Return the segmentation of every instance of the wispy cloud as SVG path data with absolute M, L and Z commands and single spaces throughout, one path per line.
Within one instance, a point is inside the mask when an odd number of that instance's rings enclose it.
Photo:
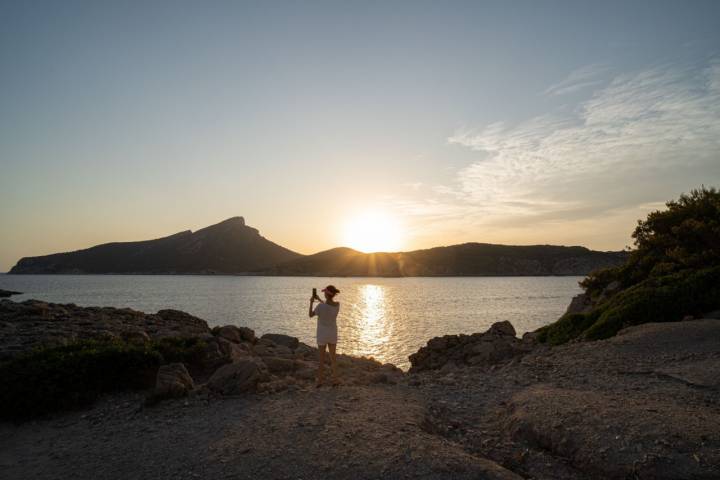
M 711 184 L 720 180 L 720 61 L 699 67 L 687 68 L 664 66 L 616 76 L 578 105 L 573 114 L 540 116 L 514 125 L 494 123 L 481 128 L 460 130 L 449 137 L 447 142 L 479 152 L 479 160 L 458 171 L 454 184 L 434 187 L 434 197 L 402 201 L 398 207 L 411 215 L 427 215 L 445 223 L 461 217 L 464 223 L 489 227 L 549 224 L 559 224 L 611 215 L 626 210 L 637 216 L 638 207 L 669 198 L 700 183 Z M 600 68 L 596 67 L 548 89 L 549 93 L 554 94 L 581 84 Z
M 608 73 L 609 69 L 606 65 L 596 64 L 582 67 L 572 72 L 563 80 L 547 88 L 544 93 L 550 95 L 562 95 L 576 92 L 585 88 L 596 86 L 602 83 L 602 75 Z

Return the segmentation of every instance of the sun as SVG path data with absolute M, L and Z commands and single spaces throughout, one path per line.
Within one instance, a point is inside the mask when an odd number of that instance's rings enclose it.
M 345 223 L 344 234 L 344 244 L 352 248 L 366 253 L 379 252 L 387 252 L 398 251 L 402 246 L 403 241 L 402 228 L 399 220 L 387 214 L 376 212 L 366 212 L 352 217 Z

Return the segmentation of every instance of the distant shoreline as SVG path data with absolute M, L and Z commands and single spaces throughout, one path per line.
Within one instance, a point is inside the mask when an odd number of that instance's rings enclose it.
M 304 277 L 309 278 L 529 278 L 552 277 L 584 277 L 587 275 L 571 274 L 540 274 L 534 275 L 522 274 L 490 275 L 477 274 L 459 275 L 384 275 L 316 275 L 303 274 L 293 275 L 286 274 L 270 275 L 266 273 L 259 274 L 247 273 L 239 273 L 235 274 L 225 273 L 152 273 L 142 272 L 120 273 L 20 273 L 2 272 L 0 274 L 15 277 L 38 276 L 197 276 L 220 277 L 235 277 L 298 278 Z

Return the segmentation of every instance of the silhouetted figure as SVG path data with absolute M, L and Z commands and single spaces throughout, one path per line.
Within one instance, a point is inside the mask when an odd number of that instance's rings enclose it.
M 326 344 L 329 351 L 332 375 L 332 385 L 338 385 L 339 381 L 337 372 L 336 359 L 337 329 L 337 323 L 336 321 L 339 310 L 340 304 L 334 301 L 334 297 L 341 292 L 331 284 L 322 290 L 326 299 L 324 303 L 314 291 L 310 301 L 309 314 L 310 317 L 318 316 L 316 336 L 319 354 L 319 364 L 316 385 L 318 388 L 324 383 L 324 374 L 325 351 Z M 313 309 L 313 305 L 316 300 L 320 303 Z

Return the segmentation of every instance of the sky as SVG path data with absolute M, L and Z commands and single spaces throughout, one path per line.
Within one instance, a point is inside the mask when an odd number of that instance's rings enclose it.
M 637 220 L 693 187 L 720 185 L 720 1 L 683 1 L 313 2 L 133 1 L 2 1 L 0 7 L 0 271 L 6 271 L 21 257 L 78 249 L 105 242 L 148 239 L 203 227 L 240 214 L 269 239 L 304 254 L 352 243 L 353 220 L 379 214 L 392 225 L 398 248 L 405 250 L 472 241 L 511 244 L 564 244 L 607 250 L 624 249 Z

